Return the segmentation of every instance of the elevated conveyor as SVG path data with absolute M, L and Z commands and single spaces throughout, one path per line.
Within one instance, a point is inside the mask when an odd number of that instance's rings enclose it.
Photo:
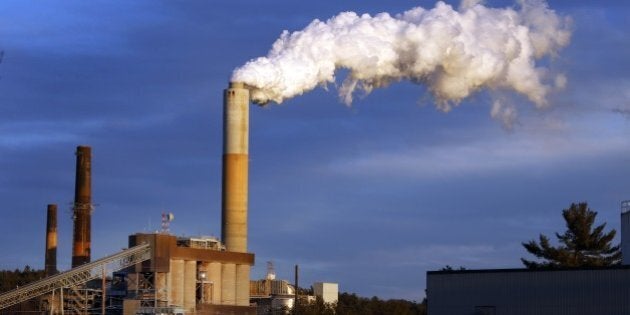
M 65 288 L 80 285 L 94 279 L 102 277 L 104 270 L 115 271 L 126 268 L 151 258 L 151 248 L 149 244 L 142 244 L 95 261 L 43 279 L 5 293 L 0 295 L 0 310 L 45 294 L 61 288 Z

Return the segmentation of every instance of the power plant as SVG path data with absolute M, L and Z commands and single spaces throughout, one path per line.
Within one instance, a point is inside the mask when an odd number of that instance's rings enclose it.
M 58 274 L 57 267 L 57 205 L 48 205 L 47 213 L 45 267 L 47 278 L 0 295 L 0 313 L 4 313 L 3 309 L 39 297 L 43 309 L 52 314 L 179 314 L 256 314 L 256 308 L 250 305 L 250 270 L 255 260 L 254 254 L 247 252 L 248 222 L 248 199 L 249 91 L 243 83 L 231 82 L 223 95 L 223 156 L 222 179 L 221 240 L 210 237 L 178 237 L 168 234 L 167 230 L 150 234 L 140 233 L 129 236 L 128 249 L 91 262 L 91 215 L 93 210 L 91 182 L 92 149 L 88 146 L 78 146 L 76 150 L 76 165 L 75 196 L 72 208 L 73 229 L 72 248 L 72 269 Z M 112 279 L 106 280 L 106 271 L 114 271 Z

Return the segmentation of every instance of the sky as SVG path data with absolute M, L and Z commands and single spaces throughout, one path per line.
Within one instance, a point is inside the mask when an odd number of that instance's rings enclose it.
M 549 5 L 559 15 L 572 17 L 572 42 L 557 55 L 540 61 L 548 69 L 566 74 L 566 89 L 549 94 L 549 108 L 538 109 L 522 96 L 507 92 L 502 95 L 518 107 L 519 117 L 511 130 L 490 116 L 492 92 L 479 91 L 448 113 L 436 109 L 426 86 L 400 81 L 356 98 L 350 107 L 341 101 L 333 84 L 277 104 L 251 108 L 249 230 L 249 250 L 257 255 L 251 279 L 264 278 L 267 261 L 273 261 L 278 278 L 291 280 L 294 265 L 299 264 L 301 284 L 323 281 L 339 283 L 340 291 L 371 297 L 423 300 L 427 272 L 449 266 L 473 269 L 522 267 L 520 257 L 530 258 L 520 243 L 565 229 L 560 212 L 574 202 L 586 201 L 598 213 L 597 222 L 619 230 L 620 202 L 630 198 L 630 34 L 627 23 L 630 1 L 548 0 Z M 220 235 L 222 120 L 222 94 L 234 69 L 251 59 L 265 55 L 283 30 L 298 31 L 315 19 L 325 20 L 343 11 L 374 14 L 382 12 L 401 13 L 417 6 L 433 8 L 434 1 L 113 1 L 0 1 L 0 143 L 0 250 L 0 268 L 43 267 L 47 203 L 59 204 L 59 269 L 70 268 L 72 223 L 70 210 L 74 195 L 75 148 L 79 145 L 91 145 L 94 213 L 92 219 L 92 260 L 126 248 L 128 234 L 158 231 L 162 212 L 173 212 L 172 233 L 185 236 Z M 511 1 L 487 0 L 487 7 L 515 6 Z M 458 1 L 446 1 L 457 8 Z

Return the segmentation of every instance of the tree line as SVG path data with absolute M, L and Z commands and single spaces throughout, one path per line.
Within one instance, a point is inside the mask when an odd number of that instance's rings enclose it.
M 45 277 L 45 271 L 32 269 L 30 266 L 26 265 L 22 270 L 16 269 L 12 271 L 10 270 L 0 270 L 0 292 L 5 292 L 16 288 L 37 280 L 41 279 Z
M 311 302 L 300 301 L 294 311 L 294 314 L 305 315 L 388 315 L 392 314 L 403 315 L 426 315 L 426 299 L 420 303 L 401 299 L 396 299 L 382 300 L 375 296 L 371 298 L 360 297 L 353 293 L 344 293 L 339 294 L 338 303 L 324 303 L 321 297 L 316 297 L 315 301 Z

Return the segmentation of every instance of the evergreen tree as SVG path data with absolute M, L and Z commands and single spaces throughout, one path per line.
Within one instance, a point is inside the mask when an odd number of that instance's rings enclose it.
M 562 215 L 566 223 L 567 229 L 563 234 L 555 233 L 560 246 L 552 246 L 547 236 L 540 234 L 538 243 L 534 240 L 522 244 L 528 252 L 542 260 L 542 262 L 532 261 L 521 258 L 521 260 L 526 267 L 531 269 L 544 268 L 575 267 L 594 267 L 616 265 L 621 262 L 621 252 L 619 246 L 612 246 L 611 243 L 616 233 L 613 228 L 610 232 L 604 233 L 606 222 L 593 228 L 593 226 L 597 212 L 591 210 L 585 202 L 576 204 L 572 203 L 569 208 L 562 211 Z
M 45 277 L 45 270 L 35 270 L 26 265 L 23 270 L 15 269 L 14 271 L 6 270 L 0 270 L 0 292 L 3 292 L 15 289 L 20 286 L 22 286 L 34 281 L 41 279 Z

